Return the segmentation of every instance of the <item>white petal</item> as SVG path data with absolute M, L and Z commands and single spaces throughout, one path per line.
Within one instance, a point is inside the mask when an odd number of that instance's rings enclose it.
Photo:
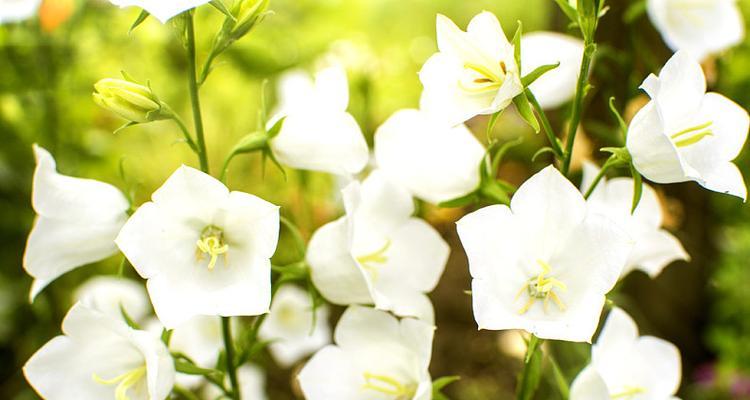
M 96 309 L 117 319 L 122 318 L 120 308 L 121 307 L 125 310 L 130 317 L 136 321 L 142 321 L 145 316 L 150 312 L 151 306 L 145 290 L 142 284 L 131 280 L 118 277 L 106 276 L 99 276 L 90 279 L 76 289 L 74 293 L 75 300 L 81 302 L 89 307 Z
M 466 215 L 457 222 L 457 231 L 469 262 L 470 273 L 473 278 L 492 279 L 497 276 L 503 275 L 505 271 L 512 271 L 512 266 L 516 264 L 522 253 L 521 241 L 515 227 L 515 223 L 512 212 L 506 205 L 493 205 L 485 207 Z M 507 279 L 498 279 L 502 282 Z
M 398 320 L 388 313 L 367 307 L 355 306 L 348 307 L 339 320 L 334 333 L 334 339 L 337 345 L 346 351 L 355 350 L 364 346 L 376 346 L 379 344 L 399 344 L 401 341 L 400 325 Z
M 625 269 L 623 275 L 635 268 L 641 269 L 654 279 L 666 266 L 677 260 L 690 260 L 689 256 L 677 238 L 665 230 L 660 229 L 646 232 L 638 237 Z
M 175 16 L 185 11 L 209 2 L 211 0 L 110 0 L 111 3 L 121 7 L 136 6 L 140 7 L 147 11 L 163 23 Z
M 412 317 L 420 320 L 433 326 L 435 322 L 434 308 L 428 296 L 424 293 L 412 291 L 399 291 L 398 288 L 393 288 L 396 290 L 384 291 L 384 295 L 390 300 L 392 304 L 391 311 L 396 315 L 402 317 Z
M 604 400 L 610 398 L 610 394 L 605 383 L 593 367 L 588 366 L 580 372 L 573 382 L 570 388 L 570 400 Z
M 687 150 L 683 152 L 687 157 L 688 152 L 710 151 L 709 147 L 714 150 L 709 152 L 716 155 L 715 157 L 724 161 L 734 160 L 739 154 L 742 149 L 747 138 L 750 121 L 747 111 L 736 103 L 720 94 L 714 92 L 705 94 L 700 109 L 695 118 L 699 120 L 712 122 L 710 129 L 713 135 L 683 149 Z
M 558 107 L 570 100 L 574 96 L 583 53 L 583 42 L 579 39 L 570 36 L 552 32 L 534 32 L 523 35 L 521 42 L 522 49 L 521 56 L 522 76 L 534 71 L 538 67 L 551 64 L 560 63 L 558 67 L 544 74 L 533 83 L 529 87 L 543 108 L 553 108 Z
M 349 92 L 346 72 L 341 66 L 338 65 L 326 68 L 320 71 L 316 74 L 315 82 L 316 100 L 321 103 L 317 105 L 337 111 L 345 111 L 349 102 Z
M 306 399 L 313 400 L 348 400 L 360 398 L 362 377 L 358 374 L 358 370 L 342 349 L 332 345 L 325 347 L 316 353 L 299 373 L 298 378 L 302 391 Z
M 427 370 L 430 363 L 432 351 L 432 346 L 435 328 L 432 324 L 422 320 L 409 318 L 405 318 L 400 321 L 400 333 L 403 341 L 407 348 L 411 349 L 416 355 L 421 369 Z
M 636 345 L 636 351 L 643 355 L 648 362 L 649 369 L 653 371 L 652 377 L 658 377 L 658 379 L 652 379 L 652 386 L 648 388 L 651 391 L 666 396 L 674 394 L 679 389 L 681 378 L 681 359 L 679 350 L 673 344 L 661 339 L 650 336 L 642 336 Z
M 504 58 L 508 55 L 513 53 L 512 45 L 508 41 L 497 17 L 492 13 L 487 11 L 483 11 L 472 18 L 467 27 L 467 35 L 471 40 L 472 44 L 478 48 L 486 57 L 489 56 L 493 59 Z
M 258 257 L 271 258 L 276 250 L 280 226 L 279 218 L 279 207 L 253 195 L 233 190 L 229 195 L 226 201 L 214 217 L 214 224 L 222 228 L 226 239 L 230 247 L 238 247 Z
M 612 355 L 620 354 L 621 349 L 626 349 L 634 345 L 638 338 L 639 332 L 634 320 L 625 312 L 621 309 L 615 306 L 610 312 L 595 345 L 592 348 L 592 356 L 594 364 L 600 359 L 612 359 Z
M 409 192 L 389 179 L 381 170 L 374 170 L 361 184 L 354 180 L 342 190 L 343 199 L 348 218 L 353 222 L 355 236 L 373 237 L 378 239 L 396 229 L 408 220 L 414 211 L 414 204 Z M 355 245 L 359 238 L 355 237 Z
M 132 331 L 130 337 L 132 342 L 141 352 L 144 356 L 147 370 L 147 380 L 148 392 L 151 399 L 164 399 L 168 397 L 171 392 L 174 385 L 175 377 L 175 371 L 174 362 L 169 351 L 159 338 L 155 337 L 151 334 L 144 331 Z
M 678 122 L 691 116 L 698 110 L 706 90 L 706 83 L 704 74 L 699 63 L 685 52 L 678 51 L 665 64 L 659 74 L 659 89 L 657 94 L 649 93 L 653 100 L 657 103 L 668 131 L 673 123 Z
M 225 185 L 211 176 L 194 168 L 182 165 L 171 175 L 163 185 L 152 194 L 152 200 L 160 206 L 162 212 L 175 217 L 196 220 L 200 222 L 209 222 L 213 215 L 217 206 L 224 203 L 229 193 Z
M 280 76 L 277 84 L 278 100 L 275 110 L 269 114 L 274 115 L 269 121 L 267 128 L 269 129 L 277 122 L 280 117 L 305 109 L 309 104 L 309 99 L 314 98 L 315 94 L 315 85 L 313 80 L 309 74 L 305 71 L 300 69 L 292 69 Z
M 12 22 L 22 21 L 32 17 L 37 13 L 42 0 L 27 0 L 15 1 L 6 1 L 2 2 L 2 6 L 0 12 L 0 24 Z

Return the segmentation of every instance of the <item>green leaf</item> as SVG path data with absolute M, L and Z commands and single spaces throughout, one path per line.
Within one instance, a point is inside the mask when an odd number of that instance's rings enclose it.
M 168 329 L 164 328 L 162 331 L 161 337 L 160 338 L 163 343 L 168 347 L 171 340 L 171 335 L 172 337 L 173 330 Z
M 502 113 L 503 113 L 504 109 L 503 109 L 491 115 L 488 122 L 486 134 L 489 142 L 491 136 L 491 132 L 493 131 L 497 121 Z
M 285 116 L 281 118 L 268 130 L 268 135 L 269 139 L 271 139 L 278 135 L 281 129 L 286 118 L 286 116 Z
M 550 154 L 556 155 L 556 154 L 555 150 L 551 147 L 547 146 L 541 148 L 535 152 L 531 159 L 532 162 L 536 161 L 537 158 L 543 154 L 548 153 L 552 153 Z
M 518 111 L 520 116 L 524 119 L 524 121 L 534 129 L 535 133 L 540 133 L 540 125 L 533 110 L 532 106 L 529 101 L 525 93 L 521 93 L 513 99 L 513 103 L 514 103 Z
M 132 33 L 132 31 L 144 22 L 150 15 L 150 13 L 143 9 L 137 18 L 133 23 L 129 29 L 128 34 Z
M 246 135 L 239 140 L 235 145 L 232 151 L 232 154 L 240 154 L 247 153 L 255 151 L 262 151 L 268 147 L 268 136 L 265 132 L 257 131 Z
M 523 142 L 523 138 L 524 137 L 520 136 L 515 139 L 507 141 L 500 145 L 495 153 L 492 157 L 491 172 L 492 172 L 491 176 L 495 177 L 494 176 L 499 167 L 500 164 L 506 153 L 512 148 L 519 145 Z
M 576 8 L 572 7 L 567 0 L 555 0 L 555 1 L 559 7 L 568 18 L 576 25 L 578 21 L 578 14 Z
M 235 17 L 221 0 L 214 0 L 210 1 L 211 5 L 225 15 L 225 16 L 233 21 L 237 21 Z
M 633 178 L 634 186 L 632 205 L 631 210 L 631 214 L 634 213 L 639 203 L 642 196 L 642 192 L 643 186 L 642 178 L 639 172 L 635 168 L 632 164 L 630 166 L 631 174 Z
M 523 32 L 522 22 L 519 20 L 517 23 L 517 29 L 514 34 L 512 41 L 514 48 L 514 58 L 516 62 L 518 71 L 521 71 L 521 39 Z
M 433 381 L 432 386 L 432 396 L 433 400 L 449 400 L 448 397 L 441 392 L 444 387 L 448 385 L 461 379 L 460 376 L 444 376 L 446 377 L 441 377 Z
M 119 308 L 121 315 L 129 327 L 136 330 L 140 330 L 141 329 L 139 325 L 131 318 L 121 303 L 120 302 L 119 307 Z
M 178 372 L 190 375 L 201 375 L 205 376 L 210 375 L 224 375 L 221 371 L 213 369 L 209 369 L 200 367 L 182 358 L 178 358 L 174 360 L 175 366 L 175 370 Z
M 620 113 L 618 111 L 615 104 L 615 98 L 610 96 L 609 103 L 609 108 L 616 120 L 623 136 L 625 139 L 627 136 L 628 127 Z
M 557 63 L 544 65 L 538 67 L 528 74 L 521 79 L 523 86 L 527 87 L 544 74 L 549 71 L 557 68 L 560 64 L 558 61 Z

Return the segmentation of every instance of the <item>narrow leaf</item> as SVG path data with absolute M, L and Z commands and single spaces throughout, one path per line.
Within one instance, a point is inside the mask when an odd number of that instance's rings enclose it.
M 190 375 L 207 375 L 222 374 L 222 372 L 218 370 L 202 368 L 183 359 L 175 359 L 175 370 L 178 372 Z
M 121 303 L 120 302 L 119 307 L 121 315 L 129 327 L 136 330 L 140 330 L 141 329 L 139 325 L 131 318 Z
M 642 196 L 642 191 L 643 185 L 642 178 L 639 172 L 635 168 L 631 163 L 630 170 L 631 168 L 631 174 L 633 178 L 634 186 L 633 197 L 631 210 L 631 214 L 634 213 L 639 203 Z
M 472 193 L 456 198 L 438 203 L 438 207 L 443 208 L 455 208 L 465 206 L 476 202 L 477 198 L 476 192 L 472 192 Z
M 609 103 L 609 108 L 616 120 L 623 136 L 625 139 L 627 136 L 628 127 L 620 113 L 618 111 L 615 104 L 615 98 L 610 96 Z
M 517 65 L 518 71 L 521 71 L 521 39 L 523 32 L 522 22 L 520 20 L 516 22 L 518 26 L 513 37 L 512 41 L 514 48 L 514 57 Z
M 535 152 L 531 159 L 532 162 L 536 161 L 537 158 L 543 154 L 548 153 L 552 153 L 550 154 L 556 155 L 556 154 L 555 150 L 551 147 L 547 146 L 541 148 Z
M 528 74 L 522 78 L 522 83 L 524 87 L 527 87 L 544 74 L 549 71 L 557 68 L 560 64 L 558 61 L 557 63 L 544 65 L 538 67 Z
M 524 119 L 524 121 L 532 127 L 536 133 L 540 133 L 540 125 L 534 113 L 531 105 L 524 92 L 512 99 L 514 104 L 515 104 L 520 116 Z
M 150 15 L 150 13 L 143 9 L 137 18 L 133 23 L 129 29 L 128 34 L 132 33 L 132 31 L 145 21 Z
M 236 18 L 234 16 L 226 6 L 221 0 L 212 0 L 210 3 L 211 5 L 225 15 L 225 16 L 233 21 L 236 21 Z
M 559 7 L 568 18 L 576 25 L 578 20 L 577 10 L 569 4 L 568 0 L 555 0 Z

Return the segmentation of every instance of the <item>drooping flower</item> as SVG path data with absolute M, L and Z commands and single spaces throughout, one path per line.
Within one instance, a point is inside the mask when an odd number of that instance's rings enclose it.
M 432 305 L 425 294 L 435 287 L 444 269 L 450 248 L 436 231 L 423 220 L 413 217 L 414 207 L 411 197 L 406 190 L 387 181 L 382 173 L 376 169 L 363 183 L 353 182 L 343 190 L 346 215 L 320 228 L 313 235 L 308 246 L 307 259 L 311 269 L 312 281 L 324 297 L 335 304 L 373 304 L 379 309 L 392 311 L 398 315 L 422 317 L 431 322 L 433 317 Z
M 746 111 L 732 101 L 717 93 L 706 93 L 706 81 L 700 65 L 685 52 L 679 50 L 665 65 L 658 76 L 650 75 L 641 86 L 652 100 L 635 115 L 628 129 L 627 146 L 636 169 L 649 180 L 659 183 L 673 183 L 693 180 L 710 190 L 746 198 L 746 188 L 740 171 L 731 161 L 737 157 L 747 137 L 750 120 Z
M 306 399 L 315 400 L 391 399 L 406 400 L 427 400 L 431 398 L 431 380 L 428 369 L 431 357 L 434 327 L 422 321 L 410 318 L 400 320 L 385 312 L 358 306 L 350 306 L 341 317 L 335 330 L 335 345 L 329 345 L 318 351 L 305 366 L 297 376 Z
M 78 303 L 71 308 L 62 324 L 63 335 L 53 338 L 33 355 L 23 368 L 25 377 L 40 396 L 47 400 L 100 400 L 105 399 L 128 400 L 165 400 L 172 389 L 175 375 L 173 361 L 167 348 L 158 338 L 148 332 L 132 329 L 123 321 Z
M 609 220 L 597 214 L 588 213 L 585 201 L 579 191 L 553 167 L 549 166 L 524 182 L 513 197 L 510 206 L 496 205 L 483 208 L 464 217 L 457 222 L 459 236 L 467 254 L 472 278 L 472 294 L 474 315 L 480 329 L 504 330 L 509 329 L 523 329 L 541 338 L 575 341 L 589 341 L 596 330 L 606 293 L 610 291 L 618 279 L 632 247 L 630 240 L 624 231 Z
M 32 300 L 46 286 L 61 275 L 78 267 L 104 259 L 118 252 L 113 240 L 126 220 L 129 203 L 123 194 L 114 186 L 95 180 L 78 178 L 62 175 L 57 172 L 55 160 L 48 151 L 34 144 L 34 151 L 37 162 L 33 180 L 32 205 L 37 214 L 33 227 L 29 235 L 23 259 L 24 268 L 34 279 L 30 295 Z
M 521 61 L 522 75 L 525 75 L 544 65 L 560 63 L 559 67 L 547 72 L 532 83 L 529 87 L 537 100 L 543 108 L 556 108 L 567 102 L 575 95 L 576 85 L 579 73 L 584 47 L 583 41 L 574 37 L 554 32 L 547 32 L 541 31 L 524 34 L 521 40 Z
M 275 251 L 279 230 L 279 208 L 253 195 L 237 191 L 230 192 L 222 183 L 207 174 L 186 166 L 180 166 L 152 196 L 152 201 L 144 204 L 132 215 L 116 238 L 116 243 L 140 275 L 147 280 L 147 288 L 157 316 L 166 327 L 171 329 L 197 315 L 229 316 L 258 315 L 268 311 L 271 299 L 270 258 Z
M 736 0 L 647 0 L 647 11 L 650 19 L 668 46 L 674 51 L 685 50 L 700 62 L 711 54 L 715 54 L 742 42 L 745 35 L 744 21 Z
M 135 321 L 142 321 L 149 313 L 151 309 L 150 302 L 145 290 L 142 285 L 132 280 L 113 276 L 98 276 L 90 279 L 76 289 L 73 297 L 88 307 L 117 318 L 123 318 L 121 308 Z
M 269 400 L 265 390 L 265 383 L 266 379 L 264 371 L 260 368 L 252 364 L 244 364 L 237 369 L 237 378 L 239 385 L 239 390 L 242 399 L 263 400 Z M 202 391 L 203 399 L 216 399 L 221 398 L 224 394 L 220 389 L 213 385 L 206 385 Z
M 279 83 L 280 104 L 274 118 L 269 121 L 272 126 L 280 117 L 285 117 L 280 132 L 269 141 L 272 152 L 280 162 L 294 168 L 320 171 L 343 175 L 350 175 L 358 173 L 366 166 L 369 156 L 367 144 L 355 119 L 346 111 L 349 101 L 349 92 L 346 72 L 339 66 L 331 66 L 316 73 L 314 84 L 306 72 L 292 71 L 283 76 Z
M 0 24 L 22 21 L 30 18 L 36 15 L 41 3 L 41 0 L 0 0 Z
M 626 231 L 634 242 L 634 247 L 621 274 L 622 278 L 634 269 L 640 269 L 653 278 L 659 274 L 666 266 L 677 260 L 689 260 L 689 256 L 677 238 L 667 231 L 661 228 L 663 218 L 661 205 L 655 191 L 649 185 L 643 184 L 641 198 L 635 211 L 631 213 L 634 186 L 632 178 L 619 177 L 609 180 L 603 178 L 593 191 L 587 201 L 590 211 L 603 215 L 616 223 Z M 598 168 L 590 163 L 586 162 L 583 169 L 584 174 L 582 190 L 586 190 L 598 172 Z
M 296 286 L 284 285 L 276 293 L 272 302 L 270 313 L 260 328 L 259 337 L 263 340 L 271 341 L 269 350 L 281 367 L 287 367 L 331 342 L 330 329 L 328 325 L 328 308 L 322 304 L 313 314 L 313 303 L 309 294 Z
M 438 203 L 467 195 L 478 188 L 480 182 L 480 165 L 485 153 L 483 146 L 463 124 L 450 127 L 440 123 L 426 113 L 411 109 L 404 109 L 396 112 L 378 128 L 374 137 L 375 143 L 374 151 L 377 165 L 390 180 L 404 187 L 417 197 L 433 203 Z
M 424 89 L 421 100 L 421 108 L 432 113 L 450 125 L 457 125 L 477 115 L 484 114 L 492 114 L 505 108 L 511 103 L 513 98 L 523 92 L 519 70 L 514 58 L 514 49 L 507 39 L 498 20 L 492 13 L 484 11 L 471 20 L 465 33 L 454 22 L 442 15 L 438 15 L 436 24 L 438 52 L 428 59 L 419 73 Z
M 183 12 L 210 2 L 210 0 L 109 0 L 112 4 L 123 8 L 133 6 L 140 7 L 158 19 L 160 22 L 165 23 L 173 17 Z
M 681 376 L 681 364 L 679 350 L 672 344 L 664 340 L 650 336 L 639 336 L 637 326 L 630 316 L 619 308 L 613 308 L 609 315 L 596 344 L 592 347 L 592 362 L 579 375 L 571 385 L 570 400 L 628 399 L 637 400 L 678 400 L 674 395 L 679 387 Z

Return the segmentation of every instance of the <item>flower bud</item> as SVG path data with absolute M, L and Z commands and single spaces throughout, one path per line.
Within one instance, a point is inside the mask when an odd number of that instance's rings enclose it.
M 94 101 L 100 106 L 113 112 L 130 121 L 138 123 L 143 123 L 168 118 L 169 116 L 162 107 L 162 104 L 150 88 L 127 80 L 106 78 L 97 82 L 94 86 L 95 90 L 93 94 Z
M 237 16 L 237 21 L 232 32 L 232 36 L 235 40 L 245 35 L 258 21 L 262 14 L 268 9 L 269 0 L 242 0 L 237 2 L 233 13 Z

